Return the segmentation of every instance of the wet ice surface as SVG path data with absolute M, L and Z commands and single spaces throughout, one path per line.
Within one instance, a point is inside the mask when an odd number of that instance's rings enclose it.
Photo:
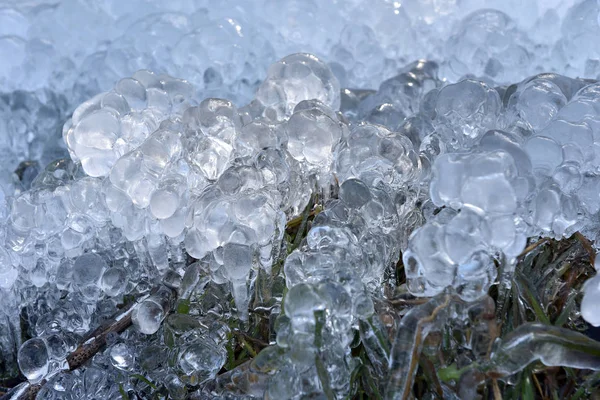
M 30 339 L 21 344 L 12 323 L 0 339 L 8 377 L 19 371 L 33 384 L 48 380 L 39 394 L 44 399 L 119 397 L 122 390 L 149 393 L 153 386 L 124 380 L 124 371 L 163 386 L 173 399 L 185 398 L 192 390 L 199 396 L 251 396 L 278 399 L 316 395 L 328 398 L 352 395 L 351 376 L 359 365 L 351 350 L 358 336 L 382 374 L 390 374 L 388 397 L 403 396 L 410 345 L 440 325 L 423 323 L 442 305 L 461 304 L 460 311 L 440 311 L 441 321 L 466 321 L 494 283 L 507 284 L 529 237 L 563 238 L 579 232 L 596 241 L 600 198 L 600 5 L 594 0 L 566 2 L 389 1 L 225 1 L 216 6 L 206 1 L 110 1 L 0 1 L 0 158 L 0 303 L 8 322 L 25 309 Z M 600 369 L 598 358 L 581 359 L 560 340 L 530 325 L 499 346 L 488 368 L 511 375 L 533 360 L 555 365 Z M 375 339 L 374 314 L 401 256 L 410 294 L 435 299 L 403 318 L 392 351 Z M 110 320 L 118 307 L 134 298 L 130 331 L 106 337 L 104 349 L 76 373 L 66 373 L 67 359 L 88 332 Z M 239 333 L 259 311 L 265 313 L 270 345 L 232 374 L 219 374 Z M 600 325 L 600 282 L 593 276 L 585 285 L 580 314 L 592 325 Z M 285 226 L 315 201 L 324 208 L 311 222 L 302 241 L 291 238 Z M 523 337 L 531 357 L 519 356 L 512 345 Z

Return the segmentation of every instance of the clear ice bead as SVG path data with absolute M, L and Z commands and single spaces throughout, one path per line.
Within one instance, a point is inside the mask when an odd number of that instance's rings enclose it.
M 22 344 L 18 353 L 18 361 L 19 367 L 24 376 L 32 383 L 37 383 L 45 377 L 49 370 L 49 364 L 50 360 L 48 352 L 48 349 L 44 340 L 40 338 L 33 338 Z
M 149 335 L 156 333 L 165 317 L 165 311 L 159 300 L 151 297 L 137 305 L 132 313 L 132 322 L 138 331 L 144 334 Z

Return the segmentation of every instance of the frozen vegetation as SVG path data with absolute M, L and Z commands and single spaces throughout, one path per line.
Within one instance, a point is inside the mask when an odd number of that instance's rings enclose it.
M 599 384 L 600 344 L 592 339 L 588 327 L 600 325 L 600 262 L 592 262 L 600 236 L 600 1 L 516 0 L 220 0 L 0 0 L 0 384 L 7 399 L 320 399 L 371 398 L 487 399 L 536 387 L 540 398 L 552 398 L 538 382 L 533 368 L 564 367 L 577 388 L 553 396 L 589 396 Z

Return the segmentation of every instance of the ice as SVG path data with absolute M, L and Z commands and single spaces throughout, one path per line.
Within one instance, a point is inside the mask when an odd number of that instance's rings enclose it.
M 360 208 L 366 204 L 371 200 L 371 194 L 368 188 L 364 183 L 359 180 L 355 179 L 347 179 L 341 186 L 339 195 L 340 199 L 350 207 L 354 209 Z
M 89 253 L 81 256 L 76 259 L 73 266 L 73 282 L 75 286 L 84 287 L 90 285 L 97 286 L 107 266 L 106 262 L 98 254 Z
M 113 166 L 119 158 L 139 146 L 160 124 L 171 112 L 172 105 L 171 98 L 176 98 L 180 102 L 181 92 L 176 83 L 169 85 L 172 79 L 164 77 L 157 83 L 158 87 L 146 87 L 136 79 L 130 78 L 119 81 L 116 86 L 114 92 L 109 92 L 95 97 L 75 110 L 71 125 L 66 125 L 63 134 L 72 156 L 81 161 L 82 167 L 87 174 L 94 177 L 101 177 L 109 175 Z M 168 94 L 165 89 L 170 90 Z
M 12 266 L 12 261 L 9 255 L 4 249 L 0 249 L 0 287 L 4 288 L 8 288 L 12 287 L 18 276 L 16 269 Z
M 314 312 L 316 311 L 325 309 L 326 304 L 317 291 L 309 285 L 305 284 L 300 284 L 294 286 L 285 297 L 287 302 L 286 309 L 287 314 L 291 320 L 292 324 L 294 330 L 302 331 L 308 328 L 314 328 L 315 319 L 314 318 Z
M 410 241 L 404 260 L 410 267 L 409 289 L 414 293 L 439 294 L 439 288 L 451 284 L 461 292 L 462 280 L 470 275 L 481 296 L 496 276 L 490 268 L 489 256 L 479 255 L 478 261 L 471 260 L 469 253 L 460 253 L 463 244 L 472 250 L 479 249 L 493 257 L 494 252 L 485 249 L 501 250 L 510 260 L 521 252 L 526 237 L 534 233 L 557 237 L 566 236 L 585 225 L 580 216 L 581 211 L 595 213 L 597 201 L 587 193 L 590 187 L 582 183 L 582 172 L 595 167 L 593 148 L 595 142 L 593 116 L 595 111 L 585 111 L 583 98 L 595 83 L 582 87 L 580 82 L 552 74 L 543 74 L 520 82 L 505 100 L 506 115 L 496 89 L 486 88 L 480 101 L 471 89 L 484 84 L 469 80 L 445 87 L 432 95 L 436 104 L 434 122 L 436 129 L 429 137 L 440 135 L 450 152 L 436 157 L 432 167 L 432 178 L 429 189 L 432 201 L 439 206 L 451 207 L 460 212 L 449 222 L 428 222 L 422 233 L 418 230 Z M 483 242 L 472 243 L 464 237 L 464 224 L 456 230 L 445 231 L 457 220 L 473 212 L 477 222 L 474 227 Z M 478 296 L 476 292 L 467 291 L 466 297 Z M 451 89 L 454 94 L 449 98 L 443 94 Z M 596 180 L 588 175 L 588 185 Z M 473 150 L 461 151 L 464 145 Z M 431 242 L 431 236 L 440 238 Z M 440 242 L 448 244 L 440 248 Z
M 284 58 L 270 67 L 266 78 L 258 89 L 256 99 L 264 109 L 263 113 L 268 119 L 279 120 L 290 115 L 297 104 L 304 100 L 318 100 L 327 106 L 335 110 L 339 108 L 340 102 L 340 87 L 337 79 L 326 65 L 314 55 L 299 53 Z
M 288 150 L 295 160 L 317 167 L 324 167 L 331 163 L 332 158 L 331 156 L 333 148 L 339 141 L 342 135 L 341 129 L 337 123 L 324 113 L 315 108 L 315 109 L 302 110 L 294 113 L 287 122 L 288 126 L 286 130 L 288 138 Z
M 528 37 L 506 13 L 492 9 L 477 10 L 463 19 L 457 29 L 448 40 L 445 47 L 448 61 L 446 73 L 450 77 L 456 78 L 469 74 L 481 77 L 485 76 L 497 81 L 513 80 L 533 72 L 532 67 L 534 56 L 531 52 L 532 46 Z
M 65 97 L 49 90 L 39 90 L 35 92 L 19 91 L 0 94 L 0 115 L 3 120 L 0 124 L 0 137 L 4 144 L 0 153 L 3 154 L 2 167 L 12 171 L 18 170 L 22 161 L 29 160 L 25 165 L 33 165 L 36 161 L 43 167 L 54 159 L 62 157 L 66 154 L 64 144 L 59 138 L 58 127 L 61 123 L 60 119 L 65 118 L 66 106 L 66 101 Z M 32 172 L 26 168 L 20 171 L 21 176 Z M 25 179 L 25 185 L 27 185 L 35 176 Z
M 127 271 L 121 267 L 117 266 L 109 269 L 106 269 L 102 275 L 100 284 L 100 288 L 109 296 L 117 296 L 122 293 L 125 288 L 127 284 Z
M 482 82 L 470 80 L 465 80 L 446 86 L 439 91 L 436 99 L 434 124 L 439 131 L 444 141 L 454 148 L 465 146 L 469 147 L 486 132 L 496 126 L 496 122 L 501 106 L 500 96 L 494 89 Z
M 422 347 L 423 339 L 432 331 L 438 330 L 448 317 L 448 309 L 449 301 L 448 297 L 444 295 L 434 297 L 431 301 L 414 308 L 404 316 L 401 322 L 401 327 L 414 327 L 406 329 L 398 329 L 397 334 L 389 355 L 389 368 L 391 372 L 389 381 L 386 386 L 386 396 L 390 398 L 398 398 L 406 395 L 411 386 L 409 384 L 413 379 L 416 372 L 416 368 L 410 370 L 416 353 L 421 351 Z
M 132 314 L 132 323 L 141 333 L 149 335 L 154 333 L 159 329 L 162 322 L 165 317 L 165 311 L 162 305 L 154 298 L 149 298 L 137 305 Z
M 395 134 L 383 126 L 368 124 L 359 124 L 353 128 L 347 139 L 341 144 L 336 162 L 336 173 L 340 181 L 355 177 L 360 179 L 369 185 L 374 186 L 380 181 L 392 187 L 399 187 L 416 178 L 419 173 L 419 161 L 412 144 L 407 138 L 399 134 Z
M 517 90 L 510 98 L 509 108 L 513 108 L 517 118 L 519 118 L 525 124 L 525 128 L 534 132 L 538 132 L 546 126 L 567 103 L 567 99 L 557 84 L 549 80 L 538 79 L 534 79 L 530 82 L 520 86 Z
M 331 49 L 332 59 L 340 65 L 349 76 L 345 77 L 345 81 L 369 81 L 374 75 L 376 76 L 381 73 L 384 68 L 385 60 L 382 49 L 377 40 L 376 35 L 372 28 L 366 25 L 361 25 L 347 24 L 340 34 L 339 43 Z M 372 63 L 367 64 L 366 60 L 373 60 Z
M 562 150 L 556 142 L 550 138 L 544 137 L 538 137 L 536 136 L 527 141 L 525 145 L 525 149 L 530 157 L 532 163 L 537 172 L 543 175 L 548 174 L 548 175 L 553 173 L 556 167 L 560 165 L 563 159 L 563 155 Z
M 48 350 L 49 358 L 56 360 L 61 360 L 65 359 L 69 351 L 71 350 L 68 341 L 65 341 L 63 337 L 59 334 L 52 334 L 44 338 Z
M 133 365 L 134 361 L 134 356 L 132 352 L 126 344 L 122 343 L 117 343 L 111 347 L 109 353 L 111 358 L 111 362 L 115 367 L 119 369 L 126 370 L 130 369 Z
M 8 310 L 26 310 L 28 333 L 37 336 L 22 344 L 17 358 L 22 374 L 33 383 L 48 378 L 40 398 L 82 398 L 167 395 L 172 398 L 198 397 L 352 398 L 359 339 L 372 359 L 360 367 L 379 366 L 382 377 L 388 361 L 374 331 L 395 283 L 401 253 L 410 295 L 428 297 L 448 293 L 468 303 L 482 301 L 495 281 L 506 287 L 529 237 L 563 238 L 578 232 L 597 240 L 600 180 L 600 89 L 598 3 L 592 0 L 557 2 L 483 2 L 427 1 L 382 2 L 286 1 L 225 2 L 136 0 L 131 2 L 67 0 L 4 3 L 0 10 L 0 85 L 0 280 L 0 294 Z M 114 310 L 134 299 L 131 319 L 135 329 L 112 335 L 106 347 L 71 374 L 58 373 L 81 336 L 111 320 Z M 266 339 L 247 342 L 251 349 L 266 347 L 249 363 L 230 370 L 230 349 L 248 348 L 241 340 L 256 320 L 264 320 Z M 580 312 L 588 322 L 598 325 L 596 277 L 586 283 Z M 535 357 L 515 358 L 508 340 L 509 372 L 515 371 L 536 357 L 555 366 L 560 362 L 535 348 Z M 403 316 L 398 338 L 415 336 L 412 313 Z M 126 373 L 144 377 L 158 387 L 124 377 Z M 172 304 L 173 289 L 178 291 L 178 304 Z
M 233 142 L 242 125 L 240 116 L 236 108 L 231 102 L 220 99 L 206 99 L 197 107 L 187 109 L 184 114 L 184 120 L 187 126 L 190 146 L 186 152 L 186 158 L 189 163 L 199 169 L 208 180 L 216 180 L 224 171 L 233 152 Z
M 48 353 L 48 349 L 45 341 L 40 338 L 33 338 L 22 344 L 19 350 L 18 357 L 19 368 L 29 381 L 36 383 L 42 380 L 48 372 L 49 368 L 50 357 Z
M 223 246 L 223 264 L 230 279 L 235 280 L 241 280 L 245 281 L 253 262 L 252 250 L 249 246 L 232 243 Z
M 562 58 L 575 65 L 581 65 L 588 60 L 593 59 L 597 60 L 600 56 L 598 49 L 592 46 L 587 45 L 588 38 L 596 37 L 600 33 L 600 29 L 597 17 L 600 7 L 596 1 L 589 0 L 579 2 L 569 9 L 562 23 L 561 28 L 562 38 L 556 43 L 556 50 Z M 596 68 L 586 72 L 591 73 L 591 77 L 597 78 L 600 71 Z
M 198 339 L 184 347 L 178 356 L 178 365 L 182 372 L 187 375 L 185 379 L 194 383 L 198 383 L 208 378 L 214 377 L 226 361 L 226 355 L 225 350 L 221 348 L 209 338 L 205 339 Z
M 600 315 L 597 309 L 597 304 L 598 296 L 600 296 L 600 279 L 597 274 L 596 276 L 588 280 L 585 285 L 584 292 L 584 296 L 582 300 L 581 307 L 581 311 L 582 315 L 587 322 L 594 326 L 600 326 Z
M 260 121 L 252 121 L 242 127 L 239 133 L 236 137 L 234 147 L 238 155 L 242 157 L 246 156 L 250 156 L 257 153 L 263 149 L 270 148 L 275 148 L 279 147 L 280 140 L 278 136 L 277 128 L 273 125 Z
M 178 400 L 184 400 L 187 394 L 187 389 L 184 383 L 180 380 L 178 376 L 174 374 L 169 374 L 165 378 L 167 389 L 169 393 L 172 398 Z
M 546 366 L 567 366 L 575 368 L 586 368 L 597 370 L 600 366 L 597 354 L 598 343 L 580 333 L 555 327 L 547 327 L 541 324 L 529 323 L 520 326 L 512 332 L 503 340 L 497 343 L 491 357 L 491 370 L 502 375 L 508 375 L 521 370 L 530 363 L 538 360 Z

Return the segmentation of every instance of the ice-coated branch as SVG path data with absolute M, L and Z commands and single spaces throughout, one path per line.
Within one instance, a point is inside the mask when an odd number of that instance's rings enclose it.
M 389 366 L 390 375 L 385 395 L 385 399 L 392 400 L 407 399 L 409 395 L 417 368 L 419 356 L 424 340 L 430 332 L 446 322 L 448 315 L 448 308 L 452 301 L 451 296 L 444 293 L 433 298 L 428 302 L 414 308 L 403 317 L 397 331 L 397 336 L 392 348 Z
M 600 343 L 580 333 L 563 328 L 536 323 L 528 323 L 518 327 L 498 342 L 487 365 L 482 368 L 487 374 L 500 377 L 515 374 L 534 362 L 539 361 L 547 366 L 559 366 L 584 369 L 600 370 Z
M 76 349 L 66 356 L 66 360 L 69 370 L 72 371 L 78 369 L 104 348 L 107 343 L 107 339 L 110 334 L 120 334 L 132 325 L 132 315 L 136 308 L 145 300 L 154 295 L 161 292 L 158 288 L 154 288 L 150 293 L 141 297 L 136 301 L 128 304 L 111 318 L 83 338 L 81 342 Z M 35 399 L 38 393 L 47 382 L 46 378 L 40 382 L 35 384 L 23 383 L 17 386 L 0 398 L 0 400 L 31 400 Z

